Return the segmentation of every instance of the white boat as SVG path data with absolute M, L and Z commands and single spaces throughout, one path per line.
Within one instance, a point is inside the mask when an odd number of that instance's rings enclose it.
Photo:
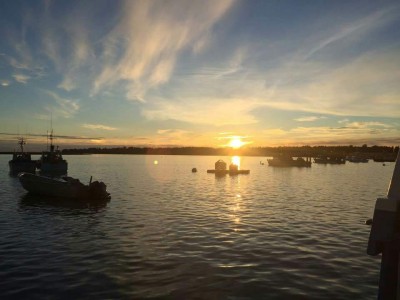
M 27 173 L 20 173 L 18 176 L 21 184 L 23 188 L 32 194 L 54 197 L 77 199 L 110 199 L 110 195 L 106 190 L 106 185 L 102 182 L 95 181 L 85 185 L 78 180 L 71 177 L 65 176 L 58 178 L 54 178 Z

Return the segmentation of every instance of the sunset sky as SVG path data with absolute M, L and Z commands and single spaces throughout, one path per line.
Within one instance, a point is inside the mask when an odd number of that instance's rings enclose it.
M 76 137 L 72 139 L 59 138 L 56 143 L 63 145 L 190 146 L 225 146 L 235 137 L 248 146 L 322 145 L 341 144 L 400 145 L 400 1 L 282 1 L 246 0 L 104 1 L 0 1 L 0 133 L 28 135 L 30 144 L 42 142 L 43 138 L 29 134 L 44 135 L 52 123 L 55 135 Z M 2 134 L 0 138 L 3 144 L 13 143 L 14 136 Z

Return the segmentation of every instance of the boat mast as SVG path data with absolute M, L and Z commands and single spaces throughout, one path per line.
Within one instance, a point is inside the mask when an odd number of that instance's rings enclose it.
M 53 134 L 52 121 L 52 112 L 51 115 L 51 123 L 50 126 L 51 124 L 50 138 L 49 136 L 50 140 L 50 152 L 54 152 L 53 138 Z
M 22 137 L 18 139 L 18 144 L 20 145 L 21 153 L 25 152 L 24 151 L 24 150 L 23 148 L 26 143 L 26 142 L 23 137 Z

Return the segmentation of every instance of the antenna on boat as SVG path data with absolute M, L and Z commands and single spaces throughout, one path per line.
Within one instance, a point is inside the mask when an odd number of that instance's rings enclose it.
M 21 137 L 19 138 L 18 139 L 18 144 L 20 145 L 21 153 L 25 152 L 24 151 L 24 145 L 26 144 L 26 140 L 22 137 Z
M 399 226 L 400 216 L 400 150 L 397 157 L 392 177 L 387 194 L 386 198 L 378 198 L 376 202 L 368 244 L 367 250 L 367 254 L 374 256 L 382 254 L 378 298 L 379 300 L 400 299 L 400 291 L 398 281 L 400 277 L 399 270 L 400 272 L 399 264 L 400 260 L 399 256 L 400 252 L 400 230 Z

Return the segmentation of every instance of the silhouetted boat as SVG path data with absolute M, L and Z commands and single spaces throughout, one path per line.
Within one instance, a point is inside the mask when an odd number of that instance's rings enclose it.
M 345 164 L 346 162 L 345 157 L 333 156 L 319 156 L 314 158 L 314 163 L 325 164 Z
M 373 157 L 373 161 L 376 162 L 395 162 L 396 160 L 396 153 L 389 153 L 385 154 L 378 154 Z
M 53 173 L 61 174 L 66 174 L 68 169 L 68 165 L 67 161 L 63 159 L 62 155 L 60 150 L 56 149 L 54 145 L 53 144 L 53 134 L 52 130 L 50 136 L 49 134 L 50 144 L 50 149 L 51 150 L 42 152 L 41 158 L 39 159 L 38 164 L 38 169 L 43 173 L 55 174 Z
M 95 181 L 85 185 L 78 180 L 71 177 L 65 176 L 58 178 L 53 178 L 27 173 L 20 173 L 18 176 L 21 184 L 23 188 L 32 194 L 53 197 L 76 199 L 109 199 L 110 195 L 106 190 L 106 185 L 102 182 Z
M 250 170 L 240 170 L 238 169 L 238 165 L 231 163 L 228 170 L 227 167 L 227 163 L 222 160 L 218 160 L 215 164 L 215 169 L 213 169 L 207 170 L 207 173 L 211 173 L 217 175 L 230 175 L 249 174 L 250 172 Z
M 280 155 L 282 156 L 277 156 L 267 160 L 269 165 L 269 166 L 276 167 L 311 167 L 311 158 L 307 158 L 306 160 L 301 157 L 296 158 L 298 159 L 293 159 L 293 157 L 285 155 Z
M 24 146 L 26 142 L 24 138 L 18 138 L 18 143 L 20 147 L 20 152 L 15 152 L 14 151 L 12 160 L 9 161 L 9 167 L 10 173 L 15 174 L 19 174 L 17 173 L 24 172 L 35 173 L 36 167 L 36 161 L 32 160 L 31 158 L 31 154 L 24 152 Z
M 369 160 L 367 158 L 356 156 L 350 156 L 346 159 L 350 162 L 357 163 L 368 163 Z

